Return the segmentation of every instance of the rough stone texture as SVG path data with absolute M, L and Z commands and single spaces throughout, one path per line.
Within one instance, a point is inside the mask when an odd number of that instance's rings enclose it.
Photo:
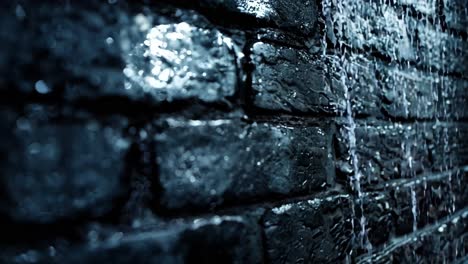
M 29 110 L 30 114 L 19 116 L 12 111 L 2 110 L 2 141 L 1 139 L 2 172 L 0 177 L 2 192 L 1 212 L 17 221 L 38 222 L 51 222 L 64 218 L 71 218 L 84 213 L 94 216 L 99 216 L 107 212 L 115 206 L 115 199 L 125 194 L 126 188 L 124 180 L 124 158 L 130 143 L 122 136 L 125 120 L 121 119 L 109 120 L 106 125 L 93 119 L 82 121 L 66 121 L 56 120 L 48 117 L 49 113 L 38 105 L 32 105 Z
M 20 0 L 0 3 L 0 98 L 2 105 L 0 112 L 0 234 L 0 263 L 387 263 L 466 262 L 467 258 L 468 144 L 468 106 L 466 6 L 462 0 L 410 0 L 388 1 L 360 0 L 267 0 L 53 1 Z
M 361 184 L 369 186 L 385 182 L 392 179 L 412 177 L 424 171 L 441 171 L 468 163 L 467 146 L 464 139 L 468 131 L 465 123 L 421 123 L 412 125 L 371 121 L 359 123 L 355 131 L 357 144 L 356 152 L 358 159 L 359 172 L 362 176 Z M 338 140 L 340 146 L 338 152 L 339 168 L 342 173 L 352 174 L 354 170 L 349 157 L 348 139 L 345 126 L 341 130 Z
M 360 219 L 362 214 L 361 207 L 361 202 L 347 195 L 331 195 L 298 202 L 284 204 L 274 207 L 266 212 L 263 219 L 263 225 L 267 242 L 266 246 L 269 263 L 294 263 L 298 262 L 313 263 L 319 262 L 328 263 L 342 262 L 347 258 L 353 262 L 360 258 L 356 251 L 352 252 L 353 244 L 362 240 Z M 454 173 L 451 181 L 447 181 L 448 175 L 441 176 L 433 175 L 420 182 L 415 180 L 410 180 L 386 187 L 384 192 L 369 193 L 361 199 L 364 211 L 366 235 L 375 251 L 379 252 L 381 248 L 386 248 L 386 242 L 402 240 L 406 235 L 413 236 L 413 219 L 411 189 L 414 185 L 415 190 L 418 214 L 416 226 L 420 229 L 445 220 L 447 216 L 451 217 L 452 204 L 456 206 L 457 210 L 462 209 L 467 198 L 466 194 L 457 196 L 458 201 L 452 202 L 451 193 L 463 193 L 462 189 L 467 179 L 466 172 L 459 172 L 458 176 Z M 440 242 L 450 244 L 447 239 Z
M 457 229 L 457 233 L 448 232 L 443 234 L 444 238 L 439 240 L 436 235 L 436 240 L 425 246 L 419 242 L 432 239 L 429 235 L 431 231 L 427 232 L 422 236 L 418 235 L 420 231 L 413 232 L 413 218 L 411 194 L 411 186 L 415 186 L 418 213 L 417 220 L 418 230 L 432 229 L 437 230 L 446 222 L 458 223 L 457 217 L 460 213 L 453 213 L 452 206 L 459 210 L 463 210 L 467 196 L 461 190 L 465 184 L 467 177 L 466 171 L 451 176 L 451 181 L 447 181 L 449 176 L 432 175 L 421 180 L 409 179 L 394 186 L 388 186 L 385 191 L 381 190 L 374 193 L 369 193 L 363 199 L 362 204 L 364 211 L 366 234 L 377 256 L 398 258 L 402 261 L 408 261 L 404 258 L 412 259 L 403 251 L 395 250 L 386 243 L 395 243 L 405 247 L 420 247 L 437 252 L 432 246 L 444 245 L 439 250 L 458 258 L 464 255 L 463 242 L 465 238 L 463 229 L 465 224 Z M 326 263 L 335 263 L 347 260 L 354 263 L 362 259 L 355 251 L 351 253 L 353 243 L 357 243 L 362 239 L 360 222 L 361 212 L 361 201 L 356 200 L 353 208 L 352 197 L 347 195 L 329 195 L 303 201 L 284 204 L 274 207 L 266 212 L 263 219 L 263 225 L 265 229 L 267 255 L 269 263 L 294 263 L 298 262 L 311 263 L 321 262 Z M 418 257 L 424 259 L 424 255 L 417 252 Z M 458 246 L 458 253 L 452 248 Z M 452 198 L 456 198 L 452 205 Z M 449 250 L 445 245 L 451 246 Z M 413 235 L 417 240 L 413 241 Z M 378 263 L 386 263 L 375 260 Z
M 442 3 L 444 4 L 443 9 L 445 20 L 447 26 L 452 28 L 463 32 L 467 32 L 468 26 L 468 11 L 466 8 L 466 1 L 462 0 L 447 0 Z
M 438 26 L 429 26 L 421 21 L 418 21 L 414 30 L 418 31 L 417 36 L 418 40 L 417 41 L 418 59 L 417 64 L 424 66 L 428 66 L 443 72 L 452 72 L 459 73 L 466 77 L 468 74 L 468 67 L 466 61 L 468 61 L 468 43 L 459 36 L 456 36 L 450 33 L 444 32 Z
M 292 113 L 300 113 L 329 114 L 344 113 L 346 102 L 344 95 L 345 88 L 350 90 L 352 101 L 352 110 L 356 115 L 365 116 L 400 118 L 405 119 L 411 118 L 422 119 L 438 118 L 443 119 L 467 119 L 468 83 L 465 79 L 438 75 L 434 73 L 429 74 L 413 67 L 394 63 L 390 65 L 379 61 L 371 61 L 360 55 L 351 55 L 343 59 L 335 56 L 315 57 L 304 51 L 257 42 L 252 47 L 252 61 L 255 67 L 252 77 L 252 87 L 255 92 L 253 102 L 256 107 L 272 111 L 282 111 Z
M 305 127 L 291 127 L 260 123 L 247 124 L 236 120 L 211 120 L 207 121 L 191 120 L 168 120 L 168 128 L 156 136 L 159 173 L 159 183 L 162 187 L 162 204 L 169 208 L 179 208 L 192 206 L 199 207 L 213 206 L 225 202 L 237 202 L 274 195 L 292 195 L 296 193 L 305 193 L 315 190 L 323 189 L 328 183 L 332 184 L 334 175 L 333 164 L 328 157 L 331 153 L 331 136 L 332 130 L 329 124 L 312 125 Z
M 125 84 L 125 88 L 132 94 L 149 94 L 158 101 L 192 98 L 197 98 L 206 102 L 218 101 L 235 93 L 237 78 L 237 68 L 233 41 L 216 30 L 196 27 L 184 22 L 173 24 L 161 24 L 150 28 L 154 18 L 137 15 L 135 19 L 135 24 L 124 36 L 122 47 L 126 58 L 126 66 L 123 72 L 128 80 Z
M 359 55 L 351 55 L 343 59 L 332 55 L 326 58 L 332 68 L 331 86 L 333 90 L 340 91 L 349 88 L 351 96 L 353 113 L 362 116 L 372 116 L 382 118 L 387 117 L 405 119 L 430 119 L 434 118 L 445 119 L 456 119 L 467 118 L 468 83 L 465 79 L 438 75 L 434 73 L 429 73 L 418 70 L 411 66 L 397 64 L 389 65 L 376 61 L 371 61 Z M 348 77 L 343 80 L 343 75 Z M 346 100 L 341 96 L 341 101 Z
M 2 25 L 9 30 L 2 30 L 2 72 L 9 73 L 1 77 L 0 83 L 3 88 L 12 87 L 27 93 L 35 92 L 41 94 L 60 94 L 69 100 L 84 97 L 93 99 L 100 96 L 120 96 L 137 100 L 149 99 L 152 103 L 158 102 L 193 98 L 208 102 L 219 101 L 235 93 L 237 82 L 237 48 L 231 39 L 188 11 L 172 9 L 155 12 L 132 12 L 125 3 L 103 4 L 93 0 L 86 3 L 70 2 L 65 7 L 51 3 L 29 3 L 25 5 L 10 6 L 2 10 Z M 20 37 L 7 32 L 23 32 Z M 190 23 L 200 23 L 201 27 Z
M 413 232 L 415 227 L 419 229 L 423 228 L 428 225 L 436 223 L 442 219 L 465 207 L 465 202 L 468 197 L 466 191 L 463 190 L 468 178 L 465 170 L 455 170 L 450 173 L 428 175 L 414 179 L 407 179 L 390 183 L 384 187 L 376 188 L 377 191 L 364 199 L 364 215 L 366 218 L 366 229 L 369 240 L 374 247 L 378 247 L 388 242 L 391 238 L 404 236 Z
M 252 45 L 252 53 L 251 58 L 255 68 L 252 75 L 252 88 L 256 93 L 254 97 L 254 105 L 260 108 L 270 110 L 280 110 L 289 112 L 324 113 L 330 114 L 335 112 L 339 109 L 338 100 L 343 98 L 343 89 L 336 90 L 331 87 L 326 75 L 326 66 L 323 61 L 318 58 L 312 56 L 307 52 L 289 48 L 271 45 L 262 42 L 258 42 Z
M 396 59 L 400 58 L 411 60 L 416 58 L 416 56 L 412 41 L 413 34 L 408 27 L 407 17 L 398 17 L 399 10 L 391 6 L 384 4 L 373 5 L 371 2 L 363 1 L 358 2 L 354 1 L 338 1 L 334 2 L 324 1 L 324 14 L 327 20 L 326 26 L 328 38 L 336 45 L 344 44 L 353 48 L 364 50 L 369 49 L 374 50 L 380 54 Z
M 264 217 L 263 224 L 265 231 L 267 256 L 269 263 L 335 263 L 344 261 L 351 248 L 352 229 L 351 225 L 353 217 L 350 208 L 350 201 L 348 196 L 338 195 L 322 199 L 318 198 L 297 203 L 291 204 L 286 204 L 273 208 L 266 213 Z
M 317 2 L 310 0 L 203 0 L 199 3 L 203 8 L 222 10 L 229 12 L 238 13 L 243 15 L 255 17 L 259 20 L 268 22 L 273 26 L 289 31 L 305 35 L 311 35 L 317 32 L 317 27 L 318 15 L 319 17 Z M 177 0 L 183 2 L 187 0 Z
M 116 229 L 109 229 L 93 228 L 88 231 L 88 242 L 77 245 L 67 245 L 62 242 L 56 243 L 45 247 L 23 251 L 12 249 L 0 253 L 0 260 L 4 263 L 119 263 L 123 264 L 134 263 L 166 263 L 170 264 L 189 263 L 261 263 L 262 255 L 260 236 L 260 231 L 257 224 L 251 218 L 235 215 L 224 215 L 196 219 L 191 222 L 187 221 L 179 223 L 174 223 L 166 227 L 156 227 L 145 230 L 123 231 Z
M 459 73 L 466 76 L 467 70 L 466 61 L 468 57 L 466 46 L 468 44 L 459 37 L 445 32 L 437 25 L 432 25 L 425 20 L 418 20 L 406 14 L 403 9 L 383 3 L 378 5 L 365 1 L 338 1 L 331 3 L 325 1 L 324 14 L 326 18 L 326 25 L 327 35 L 331 42 L 336 46 L 344 45 L 352 49 L 358 49 L 371 54 L 375 53 L 393 60 L 399 60 L 410 61 L 422 67 L 427 67 L 442 71 Z
M 431 225 L 412 234 L 407 236 L 392 239 L 388 244 L 377 250 L 377 252 L 369 256 L 362 257 L 357 263 L 387 263 L 391 262 L 404 263 L 415 263 L 428 261 L 428 258 L 435 263 L 447 261 L 455 261 L 465 259 L 467 249 L 466 248 L 467 239 L 466 235 L 466 231 L 468 212 L 465 210 L 446 218 L 439 223 Z

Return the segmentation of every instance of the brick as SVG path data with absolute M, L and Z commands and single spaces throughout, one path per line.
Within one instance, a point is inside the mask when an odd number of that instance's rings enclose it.
M 304 51 L 258 42 L 253 45 L 251 58 L 255 68 L 252 74 L 253 104 L 260 109 L 293 113 L 337 114 L 344 114 L 346 102 L 344 95 L 345 88 L 349 90 L 351 97 L 352 110 L 355 115 L 382 118 L 421 119 L 462 119 L 467 117 L 468 82 L 462 78 L 444 76 L 419 70 L 412 66 L 393 63 L 389 64 L 378 61 L 367 59 L 359 55 L 351 55 L 341 58 L 334 56 L 315 57 Z
M 444 76 L 418 70 L 411 66 L 396 64 L 386 64 L 376 61 L 372 61 L 358 55 L 351 55 L 345 58 L 339 58 L 332 56 L 327 57 L 333 74 L 331 83 L 334 90 L 341 90 L 348 89 L 350 93 L 353 113 L 360 116 L 372 116 L 380 118 L 421 119 L 453 119 L 466 118 L 467 112 L 468 82 L 460 78 Z
M 437 176 L 432 179 L 428 176 L 428 180 L 416 181 L 413 186 L 416 195 L 417 203 L 417 227 L 422 228 L 427 225 L 432 224 L 436 222 L 458 210 L 463 209 L 465 202 L 468 197 L 464 187 L 468 180 L 468 176 L 466 168 L 463 170 L 456 170 Z M 410 202 L 411 194 L 408 187 L 396 191 L 395 195 Z
M 443 2 L 443 13 L 445 17 L 445 21 L 448 27 L 464 32 L 467 32 L 468 26 L 468 11 L 466 8 L 466 2 L 463 0 L 447 0 Z
M 86 98 L 94 99 L 101 96 L 116 96 L 156 103 L 163 101 L 194 99 L 208 102 L 219 101 L 234 95 L 237 83 L 237 60 L 238 50 L 232 39 L 212 27 L 199 15 L 193 12 L 166 8 L 159 12 L 146 12 L 137 8 L 130 9 L 125 3 L 104 4 L 97 1 L 89 1 L 85 3 L 73 2 L 64 7 L 47 2 L 41 4 L 29 2 L 8 8 L 2 9 L 2 24 L 7 25 L 1 35 L 6 40 L 2 42 L 2 67 L 6 75 L 2 76 L 0 83 L 2 87 L 14 87 L 26 93 L 57 94 L 67 99 Z M 18 10 L 26 15 L 18 17 Z
M 286 204 L 273 208 L 265 213 L 263 221 L 266 242 L 265 249 L 270 263 L 332 263 L 343 262 L 351 250 L 352 222 L 353 215 L 351 210 L 350 197 L 346 195 L 337 195 L 322 198 L 318 198 L 296 203 Z
M 466 186 L 468 158 L 467 91 L 466 9 L 462 0 L 337 1 L 289 0 L 220 0 L 104 1 L 91 0 L 57 5 L 49 0 L 39 2 L 0 3 L 0 90 L 10 109 L 0 109 L 0 168 L 0 217 L 4 219 L 3 231 L 14 231 L 1 239 L 1 263 L 321 263 L 373 263 L 466 262 L 468 238 L 466 234 L 468 190 Z M 128 117 L 110 115 L 122 98 L 132 108 Z M 85 240 L 82 230 L 92 220 L 120 225 L 88 230 Z M 354 171 L 349 145 L 355 133 L 358 172 Z M 362 173 L 360 193 L 350 187 L 354 173 Z M 367 253 L 359 235 L 364 230 L 374 250 Z M 58 104 L 64 108 L 27 105 L 31 100 Z M 156 103 L 165 114 L 141 112 Z M 241 117 L 240 98 L 253 118 Z M 122 218 L 132 221 L 133 227 L 121 226 Z M 90 107 L 94 113 L 76 112 L 81 107 Z M 255 210 L 253 215 L 238 214 L 239 210 Z M 130 182 L 128 177 L 141 179 L 143 183 Z M 140 220 L 141 211 L 152 216 Z M 347 113 L 346 105 L 350 102 L 352 113 Z
M 415 29 L 418 33 L 417 34 L 418 39 L 417 44 L 418 57 L 417 64 L 424 66 L 428 66 L 444 72 L 452 72 L 459 73 L 465 76 L 468 74 L 468 67 L 466 63 L 468 56 L 468 43 L 460 37 L 447 32 L 443 32 L 440 28 L 429 26 L 418 20 Z
M 361 205 L 364 211 L 366 234 L 373 248 L 374 253 L 387 246 L 388 241 L 393 241 L 400 237 L 413 235 L 413 218 L 411 188 L 415 190 L 417 217 L 417 233 L 430 228 L 448 217 L 452 217 L 452 206 L 455 205 L 454 211 L 463 210 L 466 193 L 463 187 L 467 179 L 466 168 L 456 171 L 451 175 L 445 174 L 441 175 L 433 174 L 423 178 L 402 180 L 388 185 L 374 192 L 364 193 L 360 199 L 349 195 L 343 194 L 328 195 L 302 201 L 284 204 L 268 209 L 263 217 L 263 226 L 265 230 L 266 248 L 268 260 L 274 263 L 295 263 L 295 261 L 333 263 L 346 260 L 362 259 L 367 253 L 362 250 L 361 237 Z M 287 248 L 283 245 L 292 245 Z
M 426 20 L 418 20 L 406 14 L 401 7 L 385 4 L 375 4 L 363 2 L 340 1 L 327 5 L 324 9 L 324 14 L 326 18 L 327 36 L 335 46 L 343 45 L 370 54 L 377 54 L 396 61 L 410 61 L 424 68 L 431 68 L 441 71 L 458 73 L 463 75 L 467 73 L 466 59 L 468 55 L 466 51 L 466 43 L 460 37 L 449 34 L 436 25 L 432 25 Z
M 233 96 L 236 90 L 237 80 L 237 68 L 234 43 L 231 38 L 214 29 L 208 29 L 197 27 L 186 22 L 157 25 L 141 33 L 141 27 L 152 23 L 153 17 L 137 16 L 135 17 L 136 25 L 129 29 L 123 48 L 126 65 L 123 71 L 126 77 L 125 88 L 133 95 L 138 97 L 149 95 L 157 101 L 170 101 L 191 98 L 196 98 L 207 102 L 220 101 L 227 97 Z
M 128 192 L 125 182 L 125 156 L 130 142 L 122 135 L 126 123 L 125 119 L 116 117 L 102 122 L 92 119 L 67 121 L 50 117 L 51 112 L 38 105 L 31 105 L 28 114 L 20 115 L 8 110 L 3 109 L 1 113 L 2 125 L 2 142 L 0 146 L 2 170 L 0 178 L 3 198 L 0 207 L 2 214 L 13 220 L 20 222 L 48 223 L 64 219 L 68 219 L 81 215 L 88 217 L 102 216 L 117 205 L 116 201 Z
M 431 225 L 459 210 L 464 208 L 467 194 L 463 187 L 468 179 L 467 177 L 466 168 L 458 170 L 455 170 L 438 174 L 431 174 L 420 177 L 398 181 L 387 184 L 385 188 L 376 188 L 376 192 L 370 194 L 364 198 L 364 214 L 367 221 L 366 225 L 368 237 L 375 249 L 386 243 L 393 237 L 398 237 L 412 233 L 415 227 L 419 230 Z M 358 208 L 358 215 L 360 215 L 360 209 Z M 415 209 L 416 215 L 413 212 Z
M 332 126 L 326 123 L 314 124 L 302 127 L 292 127 L 262 123 L 247 124 L 236 120 L 168 120 L 168 126 L 156 138 L 156 150 L 159 172 L 159 183 L 162 187 L 161 202 L 164 207 L 171 209 L 190 208 L 214 206 L 224 203 L 234 203 L 267 197 L 292 195 L 322 189 L 328 184 L 332 184 L 334 175 L 332 160 L 328 157 L 331 152 L 331 142 Z
M 361 185 L 366 187 L 393 179 L 403 178 L 424 172 L 435 171 L 443 171 L 449 168 L 467 164 L 467 147 L 463 140 L 468 131 L 465 123 L 419 123 L 411 125 L 376 121 L 358 122 L 356 130 L 355 128 L 359 172 L 362 176 Z M 346 175 L 351 175 L 353 170 L 350 161 L 348 145 L 349 135 L 344 127 L 338 139 L 339 144 L 338 151 L 338 159 L 341 164 L 340 171 Z
M 468 213 L 465 209 L 446 218 L 435 224 L 415 232 L 406 236 L 398 237 L 391 239 L 388 244 L 375 250 L 373 254 L 361 257 L 356 263 L 385 263 L 389 262 L 406 263 L 414 263 L 429 259 L 435 262 L 453 261 L 464 258 L 466 251 L 467 238 L 466 233 L 467 219 Z
M 164 227 L 150 228 L 139 230 L 121 230 L 107 227 L 103 230 L 93 228 L 88 231 L 89 241 L 83 244 L 75 243 L 68 244 L 64 243 L 53 243 L 37 248 L 22 250 L 15 248 L 3 251 L 0 255 L 1 263 L 28 263 L 32 261 L 36 263 L 172 263 L 263 263 L 259 228 L 255 222 L 247 217 L 236 215 L 222 215 L 209 217 L 166 224 Z
M 200 4 L 202 7 L 210 9 L 222 10 L 236 14 L 244 15 L 248 17 L 253 17 L 261 21 L 267 22 L 276 27 L 299 34 L 311 36 L 318 31 L 317 23 L 318 13 L 318 7 L 316 2 L 311 0 L 226 0 L 203 0 Z
M 468 81 L 461 79 L 456 79 L 452 80 L 448 78 L 443 79 L 443 90 L 442 103 L 439 104 L 439 112 L 443 113 L 442 116 L 447 116 L 454 117 L 456 120 L 461 119 L 466 119 L 468 111 Z
M 384 4 L 376 5 L 371 3 L 348 1 L 338 1 L 335 3 L 327 3 L 324 9 L 326 20 L 328 38 L 337 45 L 342 43 L 354 48 L 362 50 L 372 49 L 379 53 L 392 58 L 415 59 L 416 57 L 415 51 L 412 46 L 412 33 L 409 29 L 406 17 L 400 17 L 398 11 L 391 6 Z
M 339 107 L 338 100 L 343 97 L 343 89 L 335 90 L 330 86 L 329 81 L 326 76 L 326 65 L 321 60 L 310 55 L 308 52 L 300 50 L 268 44 L 262 42 L 258 42 L 253 45 L 251 58 L 255 68 L 252 75 L 252 88 L 256 93 L 253 100 L 256 107 L 269 110 L 277 110 L 289 112 L 324 113 L 335 113 Z
M 356 55 L 349 58 L 344 57 L 340 58 L 336 56 L 327 56 L 324 60 L 329 64 L 330 78 L 330 85 L 334 90 L 341 91 L 342 95 L 339 100 L 341 106 L 338 112 L 343 115 L 347 115 L 346 111 L 347 101 L 344 95 L 346 90 L 350 95 L 352 112 L 358 115 L 369 115 L 377 117 L 381 116 L 380 110 L 381 108 L 381 90 L 380 85 L 382 84 L 376 80 L 376 65 L 364 59 L 360 56 Z
M 399 67 L 401 68 L 380 69 L 379 73 L 383 83 L 382 98 L 385 115 L 398 118 L 423 118 L 428 119 L 437 118 L 454 120 L 467 117 L 467 103 L 468 94 L 466 89 L 468 82 L 462 79 L 453 77 L 443 77 L 418 71 L 407 67 Z
M 11 5 L 1 11 L 2 22 L 5 26 L 5 30 L 2 30 L 2 61 L 1 65 L 3 72 L 8 73 L 1 78 L 2 87 L 12 86 L 25 92 L 33 92 L 37 81 L 41 80 L 47 85 L 48 89 L 42 89 L 39 93 L 61 92 L 65 89 L 72 94 L 76 94 L 114 90 L 123 87 L 122 68 L 123 64 L 120 58 L 119 32 L 126 15 L 114 5 L 99 5 L 88 3 L 89 6 L 74 3 L 67 6 L 59 6 L 49 3 L 34 3 L 28 1 L 20 5 Z M 15 32 L 23 32 L 23 34 L 15 34 Z

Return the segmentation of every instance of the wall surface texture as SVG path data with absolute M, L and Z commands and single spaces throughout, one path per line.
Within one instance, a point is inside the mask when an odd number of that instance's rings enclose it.
M 468 117 L 468 13 L 466 0 L 159 0 L 19 1 L 0 2 L 0 135 L 0 263 L 408 263 L 468 263 Z

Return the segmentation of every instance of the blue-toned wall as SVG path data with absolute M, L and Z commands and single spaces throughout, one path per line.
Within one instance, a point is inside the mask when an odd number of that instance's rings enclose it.
M 465 188 L 468 178 L 468 17 L 465 0 L 288 0 L 42 1 L 24 0 L 0 4 L 0 165 L 0 263 L 463 263 L 467 260 L 468 193 Z

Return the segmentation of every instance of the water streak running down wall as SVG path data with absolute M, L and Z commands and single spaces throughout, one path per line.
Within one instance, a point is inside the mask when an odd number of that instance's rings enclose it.
M 238 0 L 44 1 L 20 0 L 0 4 L 0 89 L 1 97 L 0 186 L 0 263 L 467 263 L 468 192 L 465 187 L 468 179 L 468 13 L 465 0 Z

